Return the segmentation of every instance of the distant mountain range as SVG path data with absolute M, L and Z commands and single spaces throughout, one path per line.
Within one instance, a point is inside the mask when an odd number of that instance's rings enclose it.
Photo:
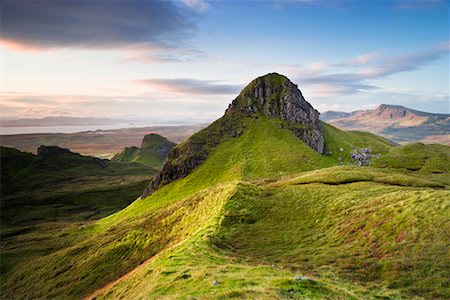
M 349 113 L 348 112 L 330 111 L 325 112 L 320 115 L 321 120 L 331 124 L 341 129 L 348 130 L 356 130 L 373 132 L 400 144 L 419 141 L 427 143 L 438 143 L 450 145 L 450 114 L 440 114 L 424 112 L 397 105 L 382 104 L 374 110 L 362 110 Z

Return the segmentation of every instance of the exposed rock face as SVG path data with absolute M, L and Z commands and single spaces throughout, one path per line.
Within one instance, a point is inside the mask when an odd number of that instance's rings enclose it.
M 245 117 L 257 117 L 263 115 L 283 120 L 282 127 L 290 130 L 300 139 L 319 153 L 323 153 L 324 145 L 324 139 L 321 131 L 318 112 L 305 100 L 297 86 L 284 76 L 272 73 L 256 79 L 250 83 L 230 105 L 226 111 L 224 116 L 172 149 L 160 173 L 155 176 L 140 197 L 145 198 L 162 186 L 178 179 L 185 177 L 204 161 L 207 159 L 209 153 L 215 146 L 228 139 L 240 136 L 245 129 L 245 124 L 241 121 Z
M 286 127 L 292 130 L 294 134 L 302 140 L 313 149 L 322 154 L 324 147 L 324 139 L 320 129 L 319 116 L 319 112 L 312 107 L 304 98 L 297 85 L 293 84 L 287 77 L 275 73 L 271 73 L 262 77 L 257 78 L 244 89 L 241 93 L 230 105 L 226 113 L 233 110 L 237 110 L 245 114 L 252 114 L 259 113 L 271 117 L 276 117 L 286 121 L 290 122 L 292 126 L 287 125 Z M 299 124 L 305 126 L 298 126 Z

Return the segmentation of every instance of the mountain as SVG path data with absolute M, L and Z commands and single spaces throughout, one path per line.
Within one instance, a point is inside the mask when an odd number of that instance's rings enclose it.
M 1 224 L 27 224 L 42 220 L 62 218 L 83 219 L 99 218 L 123 208 L 135 199 L 144 183 L 157 170 L 139 164 L 123 163 L 123 164 L 97 158 L 84 156 L 56 146 L 40 146 L 37 151 L 37 155 L 20 151 L 12 148 L 1 147 Z M 20 211 L 26 207 L 25 212 Z
M 324 112 L 325 118 L 321 119 L 327 121 L 339 128 L 347 130 L 364 130 L 379 134 L 395 142 L 401 143 L 421 141 L 426 142 L 436 142 L 450 145 L 450 114 L 438 114 L 419 111 L 407 108 L 402 106 L 381 104 L 374 110 L 356 111 L 351 113 L 333 112 Z
M 124 162 L 136 162 L 148 165 L 152 167 L 160 170 L 164 162 L 167 157 L 169 152 L 176 144 L 161 136 L 157 134 L 149 134 L 145 135 L 140 148 L 134 146 L 125 148 L 120 152 L 113 156 L 111 160 L 115 161 Z
M 450 182 L 450 146 L 417 144 L 398 146 L 383 138 L 367 132 L 345 132 L 318 120 L 318 114 L 305 100 L 296 86 L 283 76 L 272 73 L 253 80 L 231 104 L 222 117 L 172 149 L 163 168 L 152 180 L 144 195 L 121 211 L 97 221 L 60 230 L 41 237 L 40 243 L 52 242 L 54 246 L 38 257 L 22 255 L 13 264 L 2 259 L 1 289 L 3 298 L 26 297 L 31 298 L 86 299 L 229 299 L 447 299 L 450 294 L 448 282 L 448 249 Z M 359 167 L 356 163 L 360 156 L 367 158 L 371 166 Z M 17 248 L 5 247 L 6 254 L 15 257 Z
M 256 79 L 249 84 L 230 105 L 224 116 L 173 149 L 169 154 L 168 159 L 164 165 L 161 172 L 153 178 L 147 189 L 142 193 L 143 199 L 160 187 L 175 180 L 186 176 L 206 159 L 211 151 L 218 145 L 230 139 L 241 136 L 252 124 L 254 119 L 261 117 L 265 120 L 267 118 L 276 118 L 282 121 L 278 126 L 287 129 L 306 144 L 319 153 L 323 153 L 324 141 L 319 122 L 319 114 L 303 97 L 298 87 L 287 78 L 276 73 L 272 73 Z
M 352 114 L 352 113 L 337 111 L 326 111 L 320 114 L 320 120 L 327 122 L 331 120 L 347 117 L 351 116 Z

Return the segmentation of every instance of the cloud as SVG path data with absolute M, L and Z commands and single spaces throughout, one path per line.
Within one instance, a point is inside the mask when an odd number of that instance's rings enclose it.
M 20 118 L 38 118 L 47 117 L 52 116 L 50 117 L 72 116 L 76 116 L 76 114 L 70 112 L 64 111 L 45 108 L 27 108 L 19 113 L 18 116 Z
M 206 1 L 202 0 L 183 0 L 184 3 L 188 6 L 192 8 L 201 12 L 202 12 L 206 11 L 209 7 L 209 5 Z
M 349 60 L 346 64 L 349 65 L 353 65 L 357 66 L 366 64 L 372 61 L 378 57 L 379 53 L 377 51 L 369 53 L 359 55 Z
M 178 78 L 176 79 L 147 79 L 137 80 L 133 81 L 133 82 L 150 86 L 155 88 L 160 91 L 175 93 L 194 95 L 199 95 L 236 94 L 244 87 L 241 85 L 224 84 L 219 81 L 207 80 L 201 80 L 185 78 Z
M 332 73 L 326 73 L 325 69 L 313 67 L 316 64 L 311 64 L 309 68 L 298 70 L 295 76 L 299 82 L 305 84 L 309 90 L 314 92 L 315 97 L 322 98 L 354 94 L 359 92 L 379 89 L 373 82 L 373 81 L 387 77 L 399 73 L 417 70 L 438 60 L 446 56 L 448 57 L 450 45 L 448 41 L 424 51 L 391 57 L 379 57 L 378 52 L 374 52 L 357 56 L 344 63 L 334 64 L 333 66 L 347 67 L 354 66 L 359 68 L 352 72 Z M 323 61 L 319 63 L 326 65 Z
M 433 62 L 445 56 L 448 56 L 450 48 L 450 42 L 447 41 L 425 51 L 418 52 L 394 57 L 386 58 L 382 61 L 371 68 L 363 70 L 357 74 L 360 79 L 370 79 L 388 76 L 396 73 L 416 70 Z
M 163 121 L 169 119 L 184 120 L 188 117 L 200 120 L 208 120 L 220 116 L 223 112 L 230 100 L 229 96 L 216 94 L 212 99 L 210 95 L 203 94 L 185 95 L 175 93 L 161 92 L 137 93 L 133 95 L 128 94 L 122 95 L 83 95 L 43 94 L 24 93 L 9 91 L 5 91 L 0 106 L 0 119 L 14 119 L 23 117 L 34 118 L 63 115 L 73 116 L 118 118 L 135 117 L 147 120 L 156 119 Z
M 203 1 L 187 0 L 185 2 L 157 0 L 146 1 L 140 0 L 114 1 L 90 0 L 3 0 L 1 14 L 2 44 L 24 50 L 56 48 L 122 49 L 127 48 L 157 49 L 186 47 L 185 42 L 195 31 L 198 18 L 198 11 L 207 6 Z

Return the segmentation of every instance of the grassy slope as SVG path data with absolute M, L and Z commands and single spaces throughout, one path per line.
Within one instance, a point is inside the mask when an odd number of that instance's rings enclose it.
M 413 195 L 422 193 L 428 204 L 436 197 L 448 197 L 447 190 L 435 190 L 441 183 L 423 179 L 421 174 L 412 176 L 402 173 L 390 179 L 392 170 L 374 171 L 370 178 L 362 180 L 347 179 L 342 185 L 311 182 L 298 184 L 298 173 L 339 164 L 335 154 L 322 157 L 299 141 L 290 131 L 281 129 L 278 120 L 261 118 L 248 122 L 249 130 L 239 137 L 227 140 L 212 151 L 207 161 L 185 178 L 165 186 L 146 199 L 136 201 L 125 209 L 94 224 L 59 233 L 66 238 L 66 247 L 15 269 L 2 277 L 2 288 L 5 297 L 17 295 L 75 298 L 88 294 L 123 275 L 150 258 L 134 275 L 130 276 L 106 295 L 115 298 L 126 291 L 129 297 L 147 296 L 151 298 L 167 296 L 180 298 L 197 295 L 231 297 L 300 297 L 304 296 L 348 299 L 352 295 L 360 297 L 394 293 L 383 291 L 383 284 L 377 286 L 373 291 L 348 280 L 364 278 L 349 278 L 348 274 L 366 267 L 359 262 L 342 262 L 338 256 L 336 266 L 330 263 L 330 271 L 320 272 L 327 255 L 337 254 L 331 246 L 357 240 L 362 233 L 355 218 L 376 216 L 380 205 L 373 205 L 382 198 L 391 209 L 389 193 L 400 192 L 407 189 Z M 386 141 L 363 134 L 338 132 L 338 138 L 330 139 L 332 127 L 325 127 L 325 137 L 333 149 L 348 145 L 363 135 L 368 141 L 354 146 L 380 148 L 379 152 L 388 153 L 390 146 Z M 444 204 L 427 206 L 428 212 L 438 219 L 427 217 L 425 223 L 442 222 L 442 213 L 436 214 L 437 209 L 448 209 Z M 299 272 L 316 276 L 317 280 L 298 283 L 291 278 Z M 333 231 L 334 225 L 349 229 L 347 234 L 328 235 L 319 229 Z M 354 172 L 344 167 L 328 169 L 332 177 L 344 171 L 344 179 Z M 321 226 L 311 231 L 311 248 L 302 245 L 300 237 L 308 238 L 308 231 L 319 222 Z M 351 209 L 354 204 L 364 207 L 373 214 L 359 214 Z M 210 288 L 213 277 L 222 283 L 214 290 Z M 268 260 L 262 257 L 260 243 L 269 246 L 265 254 Z M 314 207 L 307 215 L 302 209 L 303 203 Z M 445 241 L 442 235 L 444 228 L 438 226 L 436 236 Z M 370 242 L 355 249 L 364 254 Z M 314 215 L 324 216 L 324 220 L 309 220 Z M 302 267 L 303 258 L 312 259 L 311 263 Z M 239 180 L 250 180 L 254 184 L 238 184 Z M 397 238 L 394 233 L 384 237 L 390 241 Z M 413 205 L 406 202 L 409 217 Z M 438 294 L 443 292 L 434 285 L 435 291 L 429 292 Z M 404 182 L 411 187 L 391 185 Z M 345 218 L 345 213 L 352 213 L 354 218 Z M 351 272 L 345 272 L 347 266 L 355 267 Z M 399 285 L 410 293 L 404 282 Z M 439 274 L 432 278 L 441 283 Z M 288 263 L 276 259 L 278 254 Z M 244 244 L 241 248 L 235 246 L 236 242 Z M 280 250 L 289 250 L 285 254 L 276 252 Z M 242 240 L 241 235 L 247 237 L 249 242 Z M 424 250 L 418 244 L 414 249 Z M 371 219 L 367 224 L 375 226 Z M 408 218 L 405 226 L 412 223 Z M 283 180 L 275 184 L 280 176 Z M 238 222 L 227 222 L 231 218 Z
M 75 229 L 88 220 L 95 220 L 115 212 L 125 207 L 135 200 L 147 183 L 154 169 L 139 164 L 115 163 L 90 157 L 85 157 L 72 153 L 61 153 L 44 157 L 18 151 L 14 149 L 1 147 L 1 223 L 0 232 L 2 244 L 0 269 L 3 276 L 17 266 L 31 261 L 65 247 L 73 236 L 62 235 L 62 231 Z
M 335 159 L 339 159 L 341 157 L 343 163 L 351 163 L 350 158 L 352 151 L 353 153 L 352 146 L 360 148 L 368 148 L 372 149 L 373 153 L 380 153 L 382 156 L 388 152 L 394 145 L 393 143 L 379 136 L 368 132 L 348 131 L 342 131 L 326 123 L 321 122 L 321 125 L 324 130 L 325 146 L 324 153 L 326 156 L 330 156 Z
M 161 153 L 167 153 L 170 149 L 174 147 L 176 144 L 161 136 L 156 134 L 147 134 L 144 138 L 140 148 L 136 147 L 126 147 L 120 152 L 113 156 L 112 160 L 122 162 L 132 162 L 141 163 L 160 170 L 165 160 L 167 157 Z
M 438 173 L 450 172 L 450 164 L 447 163 L 450 156 L 450 147 L 443 145 L 435 144 L 427 145 L 420 143 L 414 143 L 394 148 L 386 155 L 382 156 L 376 163 L 376 166 L 380 167 L 397 168 L 411 170 L 417 170 Z
M 25 225 L 42 221 L 67 219 L 78 220 L 103 217 L 123 208 L 136 198 L 145 185 L 149 178 L 156 170 L 139 164 L 121 163 L 112 162 L 91 157 L 87 157 L 74 153 L 61 153 L 42 156 L 38 156 L 13 149 L 1 147 L 1 154 L 1 197 L 1 225 Z
M 286 175 L 327 165 L 317 153 L 307 147 L 289 131 L 281 129 L 276 125 L 278 121 L 262 118 L 257 121 L 248 121 L 251 128 L 238 138 L 229 140 L 222 144 L 210 155 L 209 159 L 186 178 L 165 186 L 149 198 L 136 201 L 125 209 L 95 224 L 73 232 L 61 232 L 65 235 L 83 236 L 83 242 L 70 246 L 63 250 L 43 257 L 30 264 L 18 268 L 1 279 L 6 291 L 12 291 L 12 287 L 17 287 L 16 293 L 24 293 L 31 286 L 37 287 L 35 296 L 47 294 L 60 297 L 88 293 L 98 288 L 162 250 L 165 246 L 193 233 L 192 227 L 203 225 L 197 219 L 185 228 L 186 232 L 181 231 L 173 236 L 165 235 L 163 231 L 175 226 L 184 216 L 179 208 L 184 201 L 188 201 L 197 193 L 207 193 L 211 187 L 242 179 L 245 173 L 251 178 Z M 176 210 L 181 215 L 179 219 L 173 215 Z M 199 208 L 194 204 L 191 211 L 195 211 Z M 277 163 L 271 165 L 270 160 Z M 262 141 L 261 147 L 256 146 Z M 248 152 L 253 147 L 253 153 Z M 54 271 L 53 266 L 60 272 Z M 55 272 L 60 274 L 55 277 Z M 270 146 L 271 151 L 266 150 Z
M 435 183 L 405 175 L 392 178 L 390 172 L 369 168 L 372 177 L 368 179 L 359 168 L 344 166 L 306 172 L 299 176 L 268 183 L 263 181 L 258 184 L 240 183 L 219 214 L 192 238 L 147 262 L 119 283 L 96 296 L 100 299 L 128 297 L 133 298 L 174 298 L 178 299 L 247 298 L 349 299 L 386 297 L 393 298 L 409 298 L 414 295 L 419 296 L 445 298 L 449 292 L 445 283 L 448 263 L 446 243 L 449 227 L 446 221 L 450 208 L 445 200 L 450 198 L 449 190 L 434 190 Z M 313 279 L 300 282 L 292 279 L 300 274 Z M 212 286 L 213 279 L 219 281 L 219 286 Z M 328 183 L 339 174 L 340 180 Z M 398 187 L 406 181 L 409 186 Z

